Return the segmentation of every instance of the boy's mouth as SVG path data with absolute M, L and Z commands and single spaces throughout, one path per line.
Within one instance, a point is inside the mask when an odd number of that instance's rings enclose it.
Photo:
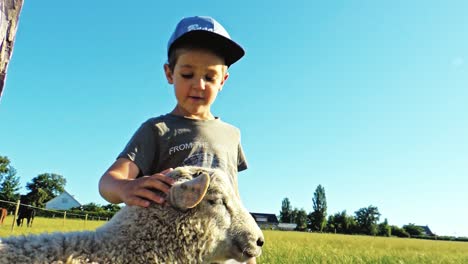
M 195 96 L 189 96 L 190 100 L 191 99 L 199 101 L 197 100 L 203 100 L 203 97 Z

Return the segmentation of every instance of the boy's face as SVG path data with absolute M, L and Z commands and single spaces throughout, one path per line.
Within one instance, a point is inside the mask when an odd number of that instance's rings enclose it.
M 172 72 L 167 64 L 164 66 L 166 77 L 169 83 L 173 84 L 177 101 L 177 107 L 171 112 L 174 114 L 196 119 L 212 119 L 213 117 L 210 110 L 210 106 L 215 100 L 218 93 L 221 89 L 228 77 L 227 68 L 224 64 L 224 60 L 218 56 L 208 51 L 189 49 L 180 51 L 178 58 L 173 71 Z

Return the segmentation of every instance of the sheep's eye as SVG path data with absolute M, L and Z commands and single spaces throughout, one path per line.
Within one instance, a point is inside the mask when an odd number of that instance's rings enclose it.
M 209 204 L 214 206 L 219 205 L 223 205 L 224 203 L 225 202 L 221 199 L 209 199 L 208 202 Z
M 194 176 L 194 177 L 198 177 L 202 175 L 204 173 L 201 171 L 199 171 L 195 173 Z

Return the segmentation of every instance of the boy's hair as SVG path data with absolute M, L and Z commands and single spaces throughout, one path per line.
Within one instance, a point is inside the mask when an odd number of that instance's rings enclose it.
M 224 59 L 224 63 L 228 67 L 244 56 L 245 52 L 240 45 L 233 41 L 223 26 L 211 17 L 206 17 L 196 16 L 184 18 L 178 23 L 174 32 L 168 42 L 168 65 L 173 68 L 177 59 L 177 50 L 182 48 L 191 49 L 203 49 L 211 51 L 215 54 Z
M 191 42 L 187 42 L 185 43 L 180 43 L 177 45 L 173 46 L 169 52 L 168 59 L 168 65 L 171 71 L 173 72 L 178 59 L 181 53 L 181 51 L 186 50 L 206 50 L 211 52 L 217 56 L 223 59 L 225 59 L 221 50 L 215 45 L 208 45 L 206 44 L 211 42 L 203 43 Z

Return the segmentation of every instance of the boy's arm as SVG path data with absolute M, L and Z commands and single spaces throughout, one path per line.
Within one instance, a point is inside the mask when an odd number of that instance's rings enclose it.
M 123 158 L 119 158 L 114 162 L 106 172 L 102 176 L 99 182 L 99 191 L 102 197 L 109 202 L 115 204 L 122 203 L 123 201 L 119 194 L 119 190 L 121 190 L 126 181 L 135 179 L 139 172 L 138 168 L 132 161 Z
M 158 190 L 167 193 L 174 180 L 166 176 L 165 173 L 169 172 L 171 169 L 149 176 L 145 176 L 140 178 L 135 178 L 138 176 L 139 170 L 138 166 L 130 160 L 123 158 L 118 158 L 104 174 L 99 181 L 99 192 L 104 199 L 111 203 L 124 203 L 128 205 L 135 205 L 145 207 L 149 206 L 150 202 L 163 203 L 164 199 L 160 196 L 156 194 L 153 190 Z

